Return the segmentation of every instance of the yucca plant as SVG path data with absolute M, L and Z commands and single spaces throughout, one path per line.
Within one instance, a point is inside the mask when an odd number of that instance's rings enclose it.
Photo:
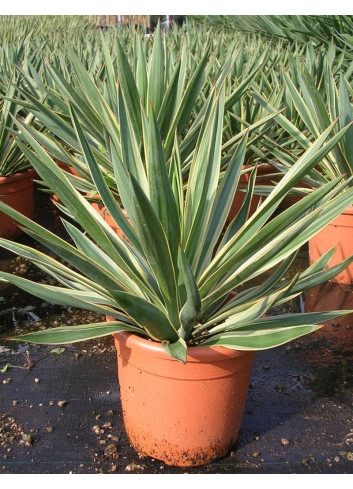
M 17 144 L 45 182 L 59 197 L 67 213 L 73 217 L 82 229 L 63 219 L 63 223 L 74 243 L 70 244 L 0 202 L 0 209 L 19 221 L 25 232 L 56 254 L 60 261 L 34 248 L 2 239 L 1 246 L 28 259 L 59 282 L 61 287 L 41 284 L 0 271 L 0 278 L 50 302 L 92 310 L 116 318 L 112 322 L 57 328 L 16 336 L 16 340 L 50 344 L 70 343 L 122 331 L 126 331 L 160 342 L 169 356 L 185 361 L 187 348 L 193 346 L 221 345 L 231 349 L 260 350 L 279 345 L 320 328 L 317 323 L 351 311 L 263 316 L 270 308 L 296 297 L 303 291 L 328 279 L 351 262 L 352 258 L 330 270 L 324 270 L 333 250 L 296 277 L 283 281 L 300 246 L 353 202 L 353 189 L 340 193 L 349 182 L 333 181 L 313 192 L 291 208 L 268 221 L 284 197 L 296 182 L 320 161 L 346 133 L 346 127 L 325 143 L 333 124 L 307 149 L 252 217 L 247 219 L 256 171 L 252 174 L 243 208 L 225 230 L 224 227 L 243 162 L 247 140 L 246 135 L 238 144 L 220 184 L 220 172 L 224 103 L 224 88 L 215 90 L 198 136 L 186 188 L 182 184 L 178 142 L 174 140 L 172 165 L 167 172 L 161 135 L 152 109 L 148 115 L 142 110 L 145 163 L 140 169 L 146 174 L 138 179 L 119 156 L 116 137 L 109 142 L 117 188 L 131 223 L 123 215 L 104 179 L 79 122 L 75 109 L 70 107 L 73 126 L 85 160 L 104 204 L 128 239 L 120 239 L 72 185 L 48 154 L 22 123 L 18 123 L 21 134 L 15 134 Z M 256 276 L 261 285 L 245 287 Z M 230 291 L 237 294 L 228 302 Z M 26 140 L 31 150 L 21 141 Z

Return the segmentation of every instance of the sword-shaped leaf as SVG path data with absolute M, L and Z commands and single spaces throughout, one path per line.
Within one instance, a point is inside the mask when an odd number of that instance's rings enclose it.
M 118 40 L 116 44 L 117 61 L 117 65 L 119 80 L 125 104 L 129 108 L 131 121 L 137 141 L 140 141 L 142 134 L 142 130 L 140 106 L 140 99 L 137 87 L 126 56 Z
M 349 95 L 347 89 L 347 83 L 343 75 L 341 73 L 340 82 L 339 92 L 340 96 L 339 99 L 341 118 L 340 123 L 342 127 L 347 124 L 351 123 L 353 120 L 352 107 Z M 353 173 L 353 150 L 352 127 L 349 132 L 346 134 L 342 140 L 342 145 L 344 146 L 345 160 L 347 163 L 346 165 L 350 171 L 349 174 L 352 175 Z
M 105 336 L 124 331 L 140 334 L 143 334 L 140 328 L 117 321 L 113 321 L 111 322 L 97 323 L 73 326 L 64 326 L 36 332 L 9 337 L 8 340 L 17 341 L 24 341 L 39 344 L 51 345 L 64 344 L 69 344 Z
M 166 137 L 168 130 L 169 132 L 170 122 L 174 111 L 175 105 L 177 102 L 177 94 L 180 71 L 180 60 L 176 65 L 171 79 L 167 89 L 164 95 L 161 106 L 158 113 L 158 126 L 159 126 L 162 139 Z
M 248 323 L 245 322 L 237 327 L 237 331 L 251 331 L 281 327 L 286 326 L 284 327 L 301 326 L 311 324 L 317 324 L 329 321 L 335 318 L 350 314 L 353 312 L 352 310 L 337 310 L 333 311 L 312 312 L 297 314 L 286 314 L 264 317 Z
M 179 267 L 181 272 L 181 276 L 186 292 L 186 301 L 181 310 L 180 315 L 181 324 L 180 335 L 182 339 L 188 339 L 194 325 L 199 319 L 201 311 L 201 300 L 194 275 L 184 252 L 179 244 Z
M 187 353 L 187 346 L 183 338 L 179 338 L 176 342 L 172 343 L 166 342 L 162 342 L 162 347 L 163 345 L 164 350 L 169 356 L 174 358 L 184 363 L 186 363 Z
M 41 252 L 33 248 L 28 247 L 20 243 L 13 242 L 0 238 L 0 245 L 6 249 L 23 257 L 37 264 L 42 263 L 54 270 L 61 272 L 81 283 L 88 285 L 92 284 L 91 280 L 95 279 L 94 288 L 102 293 L 104 290 L 103 286 L 108 287 L 122 287 L 121 281 L 113 274 L 98 264 L 93 262 L 89 258 L 78 251 L 75 247 L 68 245 L 68 248 L 45 238 L 41 235 L 33 232 L 28 229 L 23 229 L 27 234 L 38 241 L 64 259 L 82 273 L 91 276 L 90 280 L 73 270 L 68 268 L 56 260 Z
M 132 196 L 135 204 L 135 217 L 136 221 L 135 226 L 138 235 L 147 260 L 155 276 L 166 305 L 169 318 L 174 327 L 179 328 L 179 321 L 176 275 L 167 238 L 161 223 L 152 206 L 148 198 L 132 175 L 130 175 L 131 181 Z
M 147 83 L 148 85 L 147 77 L 147 73 L 145 57 L 142 46 L 142 41 L 137 37 L 135 38 L 136 48 L 136 54 L 137 58 L 136 65 L 137 63 L 136 70 L 136 84 L 141 100 L 143 107 L 146 107 L 147 95 Z
M 144 164 L 141 157 L 140 148 L 140 142 L 138 138 L 138 134 L 134 130 L 131 117 L 131 109 L 124 100 L 120 90 L 119 91 L 118 97 L 119 101 L 119 115 L 120 131 L 122 155 L 122 159 L 125 166 L 140 183 L 140 184 L 146 193 L 148 190 L 148 184 L 146 176 Z
M 82 298 L 79 292 L 76 297 L 74 289 L 68 289 L 61 287 L 52 286 L 36 283 L 21 277 L 4 272 L 0 272 L 0 278 L 1 278 L 21 288 L 27 292 L 50 303 L 75 307 L 92 311 L 107 315 L 113 315 L 114 310 L 109 307 L 93 303 L 83 299 Z
M 210 272 L 214 274 L 209 286 L 213 286 L 216 281 L 216 277 L 223 275 L 220 270 L 221 266 L 215 274 L 214 270 L 218 263 L 224 263 L 229 259 L 233 259 L 238 260 L 239 250 L 247 243 L 252 240 L 254 244 L 259 237 L 258 231 L 261 227 L 268 219 L 284 196 L 301 177 L 328 153 L 346 132 L 350 128 L 347 126 L 333 137 L 325 144 L 323 144 L 328 135 L 335 123 L 333 123 L 311 146 L 274 188 L 274 189 L 263 203 L 245 224 L 222 249 L 221 248 L 201 278 L 199 285 L 209 278 Z M 301 206 L 305 207 L 310 201 L 310 194 L 301 201 L 297 207 L 292 206 L 293 209 L 302 210 Z M 291 220 L 287 223 L 294 221 L 291 209 L 288 214 L 283 213 L 278 217 L 281 221 L 285 216 Z M 269 223 L 260 233 L 266 232 L 273 224 Z M 315 196 L 321 195 L 319 188 L 311 194 Z
M 178 333 L 169 320 L 166 314 L 158 307 L 142 298 L 138 297 L 135 295 L 120 291 L 111 290 L 110 292 L 112 296 L 116 301 L 120 308 L 124 310 L 127 315 L 133 319 L 133 321 L 147 331 L 149 336 L 158 341 L 165 341 L 176 342 L 179 338 Z
M 255 300 L 253 306 L 249 300 L 249 307 L 245 304 L 238 306 L 239 312 L 236 312 L 236 308 L 230 310 L 228 318 L 221 324 L 210 328 L 208 333 L 217 333 L 223 331 L 236 329 L 244 324 L 249 323 L 263 316 L 269 309 L 275 305 L 286 292 L 291 291 L 294 285 L 298 281 L 298 276 L 295 276 L 291 282 L 287 283 L 285 287 L 273 293 L 270 293 L 266 296 Z
M 329 223 L 353 202 L 353 188 L 326 204 L 324 212 L 314 211 L 280 233 L 273 239 L 267 243 L 263 242 L 259 250 L 254 254 L 249 254 L 247 260 L 241 261 L 241 265 L 234 272 L 217 290 L 212 292 L 203 302 L 203 308 L 207 311 L 207 307 L 231 290 L 238 284 L 255 277 L 271 268 L 291 254 L 318 232 L 323 227 Z M 202 287 L 200 291 L 202 298 Z
M 202 245 L 204 241 L 210 216 L 215 198 L 219 179 L 221 157 L 222 129 L 224 105 L 224 89 L 222 89 L 220 95 L 216 98 L 208 118 L 205 119 L 204 124 L 205 128 L 201 138 L 196 147 L 191 170 L 186 194 L 185 211 L 185 226 L 184 230 L 186 242 L 185 247 L 185 252 L 194 271 L 197 269 L 197 264 Z
M 79 58 L 72 48 L 68 46 L 68 52 L 74 69 L 77 75 L 78 81 L 82 88 L 82 93 L 84 93 L 91 102 L 91 106 L 101 117 L 101 105 L 100 103 L 101 95 L 97 87 L 92 78 L 82 64 Z
M 178 134 L 181 134 L 185 127 L 189 119 L 192 110 L 198 97 L 205 78 L 205 72 L 206 66 L 209 60 L 209 49 L 207 48 L 204 54 L 194 72 L 189 82 L 186 90 L 175 113 L 175 115 L 169 127 L 169 131 L 165 140 L 164 147 L 166 159 L 168 159 L 171 153 L 173 145 L 175 131 L 177 128 Z
M 134 280 L 140 287 L 145 288 L 148 281 L 148 277 L 145 270 L 130 251 L 128 244 L 116 235 L 116 234 L 104 220 L 80 194 L 75 190 L 45 151 L 41 147 L 27 132 L 28 139 L 43 160 L 39 158 L 19 141 L 17 143 L 32 162 L 41 176 L 48 186 L 55 185 L 57 194 L 64 203 L 70 212 L 104 251 L 115 261 L 121 270 L 121 275 L 126 277 L 126 280 Z M 20 130 L 24 131 L 23 125 Z
M 147 99 L 148 109 L 150 103 L 155 114 L 158 114 L 161 106 L 164 90 L 164 53 L 161 35 L 160 21 L 158 24 L 154 34 L 154 39 L 152 52 L 148 77 L 148 95 Z
M 317 330 L 322 326 L 315 325 L 304 325 L 302 326 L 284 327 L 276 329 L 272 329 L 256 331 L 243 331 L 227 332 L 215 335 L 208 339 L 204 340 L 199 343 L 199 346 L 221 346 L 232 349 L 241 350 L 249 350 L 253 351 L 260 350 L 264 350 L 282 345 L 292 340 Z
M 146 124 L 147 128 L 146 133 L 144 132 L 145 151 L 146 169 L 148 178 L 150 202 L 163 228 L 167 238 L 175 270 L 177 270 L 177 266 L 178 244 L 180 240 L 180 229 L 178 213 L 175 200 L 168 175 L 164 155 L 162 143 L 157 121 L 152 110 L 151 110 L 148 123 Z
M 226 172 L 218 189 L 208 222 L 204 242 L 199 244 L 202 249 L 198 262 L 198 266 L 196 270 L 196 276 L 203 272 L 208 263 L 210 255 L 211 255 L 223 229 L 233 201 L 238 184 L 241 171 L 244 160 L 247 143 L 247 134 L 241 141 L 231 160 L 228 165 Z

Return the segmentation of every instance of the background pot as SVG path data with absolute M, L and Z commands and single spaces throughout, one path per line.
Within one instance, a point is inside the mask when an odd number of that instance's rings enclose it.
M 101 215 L 106 222 L 118 236 L 127 241 L 128 241 L 125 234 L 123 233 L 121 229 L 114 220 L 109 213 L 106 208 L 102 203 L 91 202 L 92 207 Z M 129 223 L 130 223 L 130 219 L 129 219 L 126 211 L 123 207 L 121 210 L 123 214 Z
M 314 346 L 311 342 L 306 350 L 307 354 L 305 356 L 309 362 L 319 365 L 330 365 L 343 359 L 348 360 L 353 360 L 353 313 L 321 323 L 324 326 L 311 334 L 305 341 L 310 341 L 317 340 Z M 305 292 L 305 296 L 304 306 L 305 312 L 318 312 L 330 310 L 353 310 L 353 289 L 351 286 L 334 282 L 327 282 Z
M 265 186 L 274 187 L 274 183 L 279 182 L 283 176 L 276 168 L 269 164 L 265 164 L 258 167 L 255 186 Z M 235 193 L 232 205 L 227 219 L 227 223 L 231 222 L 239 211 L 244 201 L 246 187 L 243 191 L 238 188 Z M 298 194 L 287 194 L 279 206 L 279 210 L 283 211 L 303 198 L 303 196 Z M 254 193 L 252 199 L 249 212 L 249 217 L 254 214 L 260 202 L 265 200 L 267 196 Z M 238 186 L 247 187 L 249 180 L 250 172 L 240 175 L 240 177 Z M 299 188 L 311 188 L 304 182 L 300 181 L 295 186 Z M 249 166 L 243 165 L 242 170 L 249 168 Z
M 33 179 L 36 178 L 36 172 L 32 169 L 28 169 L 27 171 L 17 173 L 9 177 L 0 177 L 0 200 L 31 219 L 33 219 L 34 202 Z M 5 214 L 0 211 L 0 237 L 8 239 L 18 237 L 22 232 L 18 226 L 17 222 Z
M 353 206 L 350 206 L 341 214 L 312 238 L 309 241 L 309 260 L 311 264 L 321 257 L 324 253 L 335 247 L 338 248 L 328 264 L 328 268 L 340 263 L 353 254 Z M 331 280 L 345 284 L 349 284 L 353 282 L 353 264 L 351 264 L 345 269 Z
M 61 161 L 55 161 L 55 162 L 59 168 L 75 176 L 80 177 L 79 173 L 71 166 L 65 163 L 59 162 Z
M 239 211 L 243 203 L 246 193 L 246 188 L 248 184 L 250 175 L 250 171 L 241 175 L 239 181 L 238 186 L 245 187 L 243 191 L 238 188 L 235 193 L 232 205 L 226 221 L 228 223 L 232 221 Z M 278 177 L 278 170 L 271 165 L 265 164 L 258 166 L 255 186 L 256 185 L 260 185 L 273 186 L 273 181 L 278 181 L 280 177 Z M 254 214 L 260 202 L 261 202 L 267 197 L 265 196 L 254 193 L 252 199 L 249 211 L 249 217 Z M 241 170 L 252 168 L 247 165 L 243 165 Z
M 194 466 L 206 464 L 225 455 L 236 440 L 240 426 L 248 388 L 252 364 L 255 352 L 241 352 L 219 347 L 195 347 L 188 350 L 187 363 L 183 364 L 167 356 L 159 343 L 149 341 L 127 333 L 114 334 L 118 357 L 118 371 L 125 428 L 130 441 L 136 450 L 143 454 L 159 459 L 170 465 L 179 466 Z

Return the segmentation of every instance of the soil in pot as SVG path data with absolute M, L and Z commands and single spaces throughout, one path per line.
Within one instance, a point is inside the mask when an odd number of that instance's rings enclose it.
M 27 217 L 33 219 L 34 201 L 33 180 L 36 176 L 36 172 L 32 169 L 26 171 L 17 173 L 9 177 L 0 177 L 0 200 L 26 216 Z M 22 232 L 18 226 L 17 222 L 4 213 L 0 212 L 0 237 L 8 239 L 18 237 Z
M 219 347 L 194 347 L 189 349 L 186 365 L 167 356 L 160 344 L 126 333 L 113 334 L 118 355 L 118 371 L 124 421 L 126 432 L 133 447 L 142 454 L 161 460 L 169 465 L 182 467 L 203 465 L 226 455 L 236 439 L 240 426 L 248 388 L 253 359 L 256 352 L 241 352 Z
M 309 241 L 309 261 L 311 265 L 326 252 L 335 247 L 338 248 L 328 264 L 328 268 L 340 263 L 353 254 L 353 206 L 351 206 L 341 214 L 312 238 Z M 332 281 L 350 285 L 353 281 L 353 264 L 350 264 L 346 269 L 332 279 Z

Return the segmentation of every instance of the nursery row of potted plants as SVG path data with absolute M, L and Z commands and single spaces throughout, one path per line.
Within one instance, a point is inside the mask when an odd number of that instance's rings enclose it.
M 321 322 L 353 312 L 344 310 L 297 314 L 267 315 L 269 310 L 342 273 L 353 261 L 352 250 L 333 265 L 334 245 L 314 258 L 308 268 L 291 278 L 287 275 L 299 248 L 348 211 L 353 202 L 350 130 L 351 117 L 350 82 L 342 75 L 337 83 L 337 66 L 349 70 L 349 59 L 334 56 L 325 65 L 325 73 L 332 84 L 327 96 L 316 62 L 322 51 L 308 47 L 310 63 L 292 59 L 304 49 L 290 45 L 281 55 L 282 44 L 257 57 L 262 45 L 257 37 L 247 50 L 237 39 L 227 46 L 227 37 L 205 44 L 211 33 L 170 31 L 162 34 L 159 27 L 149 40 L 122 27 L 111 33 L 89 36 L 94 49 L 66 44 L 61 50 L 53 39 L 49 63 L 43 61 L 49 49 L 28 38 L 11 77 L 3 77 L 0 151 L 9 156 L 1 161 L 1 184 L 10 178 L 10 193 L 16 194 L 12 183 L 28 174 L 54 195 L 70 240 L 64 240 L 33 221 L 29 204 L 22 208 L 0 196 L 0 211 L 51 252 L 47 253 L 10 239 L 9 224 L 0 238 L 0 246 L 29 260 L 59 283 L 54 287 L 0 271 L 0 278 L 52 303 L 93 310 L 106 316 L 107 322 L 55 328 L 17 336 L 13 339 L 45 344 L 71 343 L 113 334 L 118 354 L 118 370 L 125 427 L 132 445 L 140 452 L 177 466 L 201 465 L 224 455 L 235 441 L 239 429 L 255 351 L 275 347 L 319 329 Z M 283 110 L 283 101 L 291 101 L 290 109 Z M 338 122 L 333 108 L 343 114 Z M 327 118 L 315 117 L 319 109 Z M 259 285 L 248 285 L 256 277 Z M 288 76 L 281 74 L 285 65 Z

